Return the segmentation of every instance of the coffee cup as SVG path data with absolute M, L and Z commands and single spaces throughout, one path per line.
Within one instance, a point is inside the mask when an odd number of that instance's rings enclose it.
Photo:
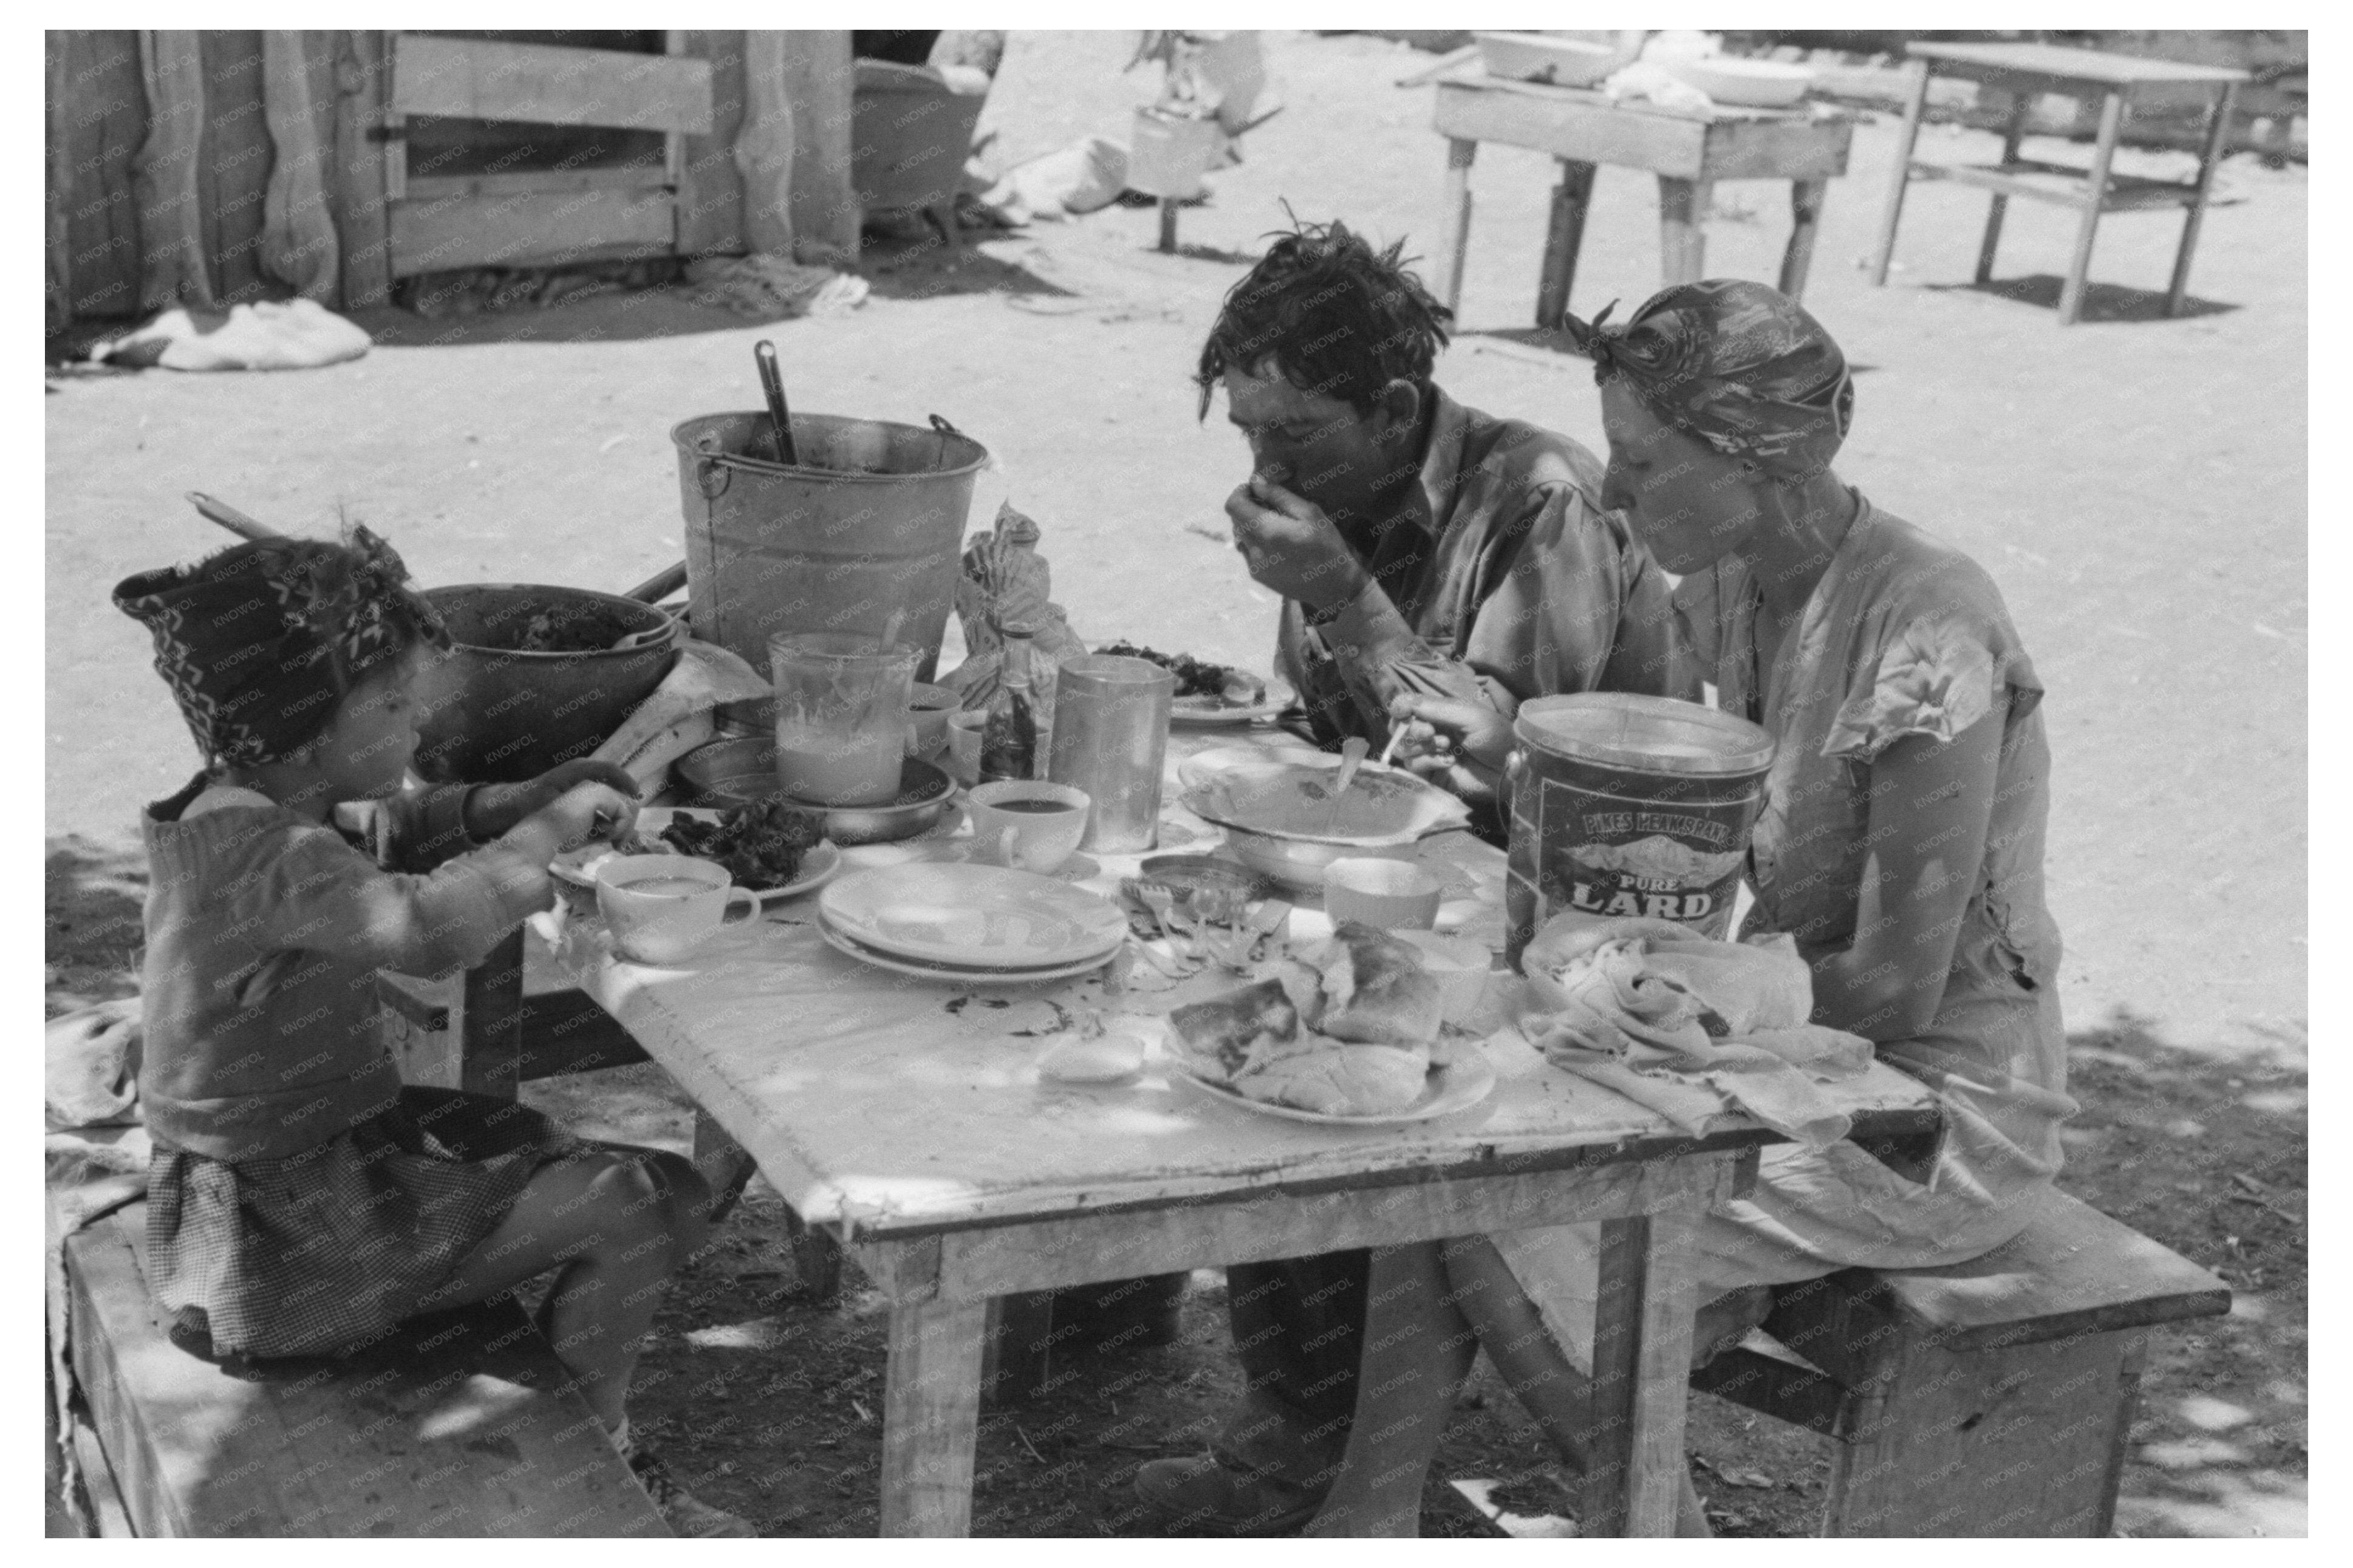
M 1086 829 L 1092 800 L 1085 791 L 1041 781 L 1002 780 L 980 785 L 968 792 L 966 805 L 978 846 L 984 854 L 1011 868 L 1048 874 L 1063 865 L 1076 850 Z
M 1335 926 L 1350 920 L 1388 931 L 1429 930 L 1434 925 L 1444 884 L 1415 862 L 1375 858 L 1345 858 L 1328 863 L 1323 875 L 1325 911 Z
M 906 747 L 907 754 L 936 763 L 947 748 L 949 722 L 959 708 L 959 694 L 945 687 L 918 682 L 912 685 L 909 712 L 910 728 Z
M 968 788 L 978 782 L 983 729 L 986 722 L 986 713 L 978 711 L 959 711 L 947 716 L 948 770 L 957 784 Z
M 598 906 L 621 956 L 644 963 L 672 963 L 690 956 L 743 909 L 745 918 L 756 918 L 760 906 L 756 893 L 734 886 L 727 868 L 707 860 L 673 855 L 616 856 L 599 864 L 595 874 Z

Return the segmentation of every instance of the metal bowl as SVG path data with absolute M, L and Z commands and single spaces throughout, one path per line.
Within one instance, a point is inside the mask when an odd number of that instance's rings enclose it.
M 1324 867 L 1343 858 L 1391 859 L 1411 861 L 1417 858 L 1418 839 L 1378 843 L 1313 839 L 1257 833 L 1227 823 L 1222 826 L 1229 849 L 1247 866 L 1293 891 L 1320 894 Z
M 912 756 L 904 758 L 898 794 L 891 804 L 864 806 L 828 806 L 800 800 L 785 792 L 776 777 L 773 738 L 754 736 L 714 741 L 676 760 L 672 769 L 691 795 L 692 805 L 724 809 L 758 800 L 777 799 L 795 810 L 823 817 L 825 837 L 842 847 L 902 840 L 921 834 L 942 819 L 954 791 L 953 781 L 938 766 Z

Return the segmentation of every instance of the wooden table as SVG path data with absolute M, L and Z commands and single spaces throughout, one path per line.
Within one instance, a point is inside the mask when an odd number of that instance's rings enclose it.
M 1471 75 L 1438 82 L 1434 126 L 1448 140 L 1446 210 L 1440 247 L 1439 296 L 1451 310 L 1458 305 L 1471 216 L 1470 171 L 1482 141 L 1534 148 L 1559 160 L 1562 178 L 1554 194 L 1536 300 L 1535 325 L 1556 330 L 1566 311 L 1598 165 L 1605 163 L 1651 171 L 1660 183 L 1663 285 L 1696 281 L 1704 272 L 1704 222 L 1716 180 L 1789 179 L 1794 222 L 1777 285 L 1794 299 L 1802 296 L 1829 180 L 1845 172 L 1853 120 L 1849 114 L 1718 108 L 1699 115 L 1644 102 L 1615 102 L 1600 92 Z
M 1873 283 L 1885 283 L 1906 188 L 1913 179 L 1947 179 L 1992 193 L 1974 279 L 1978 285 L 1989 282 L 2008 200 L 2012 196 L 2050 202 L 2079 211 L 2077 237 L 2059 302 L 2060 325 L 2078 321 L 2097 224 L 2105 212 L 2184 207 L 2184 225 L 2168 293 L 2167 315 L 2177 316 L 2185 302 L 2189 272 L 2239 83 L 2249 79 L 2246 70 L 2117 55 L 2051 45 L 1913 43 L 1913 80 L 1872 270 Z M 2115 174 L 2111 165 L 2129 100 L 2136 88 L 2209 86 L 2216 91 L 2197 175 L 2188 183 Z M 1912 157 L 1931 79 L 1935 76 L 1967 79 L 2015 95 L 2000 163 L 1984 165 L 1945 165 Z M 2103 100 L 2097 137 L 2088 169 L 2021 158 L 2020 146 L 2036 96 L 2044 92 Z
M 844 957 L 821 942 L 808 898 L 727 932 L 690 963 L 662 969 L 616 962 L 590 906 L 575 910 L 555 958 L 744 1149 L 807 1224 L 827 1227 L 891 1301 L 881 1527 L 887 1536 L 967 1532 L 984 1339 L 995 1298 L 1143 1275 L 1536 1226 L 1592 1222 L 1604 1226 L 1605 1268 L 1593 1370 L 1618 1415 L 1592 1479 L 1586 1522 L 1593 1533 L 1672 1534 L 1682 1464 L 1685 1383 L 1694 1307 L 1682 1238 L 1691 1216 L 1743 1191 L 1767 1132 L 1735 1114 L 1713 1118 L 1694 1134 L 1610 1091 L 1546 1067 L 1504 1079 L 1483 1106 L 1440 1121 L 1372 1131 L 1296 1123 L 1217 1103 L 1151 1060 L 1141 1083 L 1105 1089 L 1044 1084 L 1034 1070 L 1042 1038 L 1083 1008 L 1131 1015 L 1148 1025 L 1173 1005 L 1232 988 L 1232 975 L 1195 976 L 1168 990 L 1107 993 L 1104 973 L 1047 986 L 965 989 L 898 976 Z M 1440 923 L 1501 944 L 1503 856 L 1459 832 L 1427 842 L 1424 858 L 1451 881 Z M 1938 1120 L 1926 1089 L 1890 1068 L 1845 1086 L 1861 1136 L 1929 1131 Z M 1174 806 L 1164 814 L 1163 849 L 1211 847 L 1208 826 Z M 957 840 L 848 851 L 855 860 L 955 857 Z M 1082 885 L 1110 890 L 1139 858 L 1107 856 L 1076 868 Z M 1294 936 L 1324 919 L 1302 910 Z

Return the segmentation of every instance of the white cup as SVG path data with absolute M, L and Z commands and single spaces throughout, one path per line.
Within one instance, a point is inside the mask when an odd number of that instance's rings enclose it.
M 757 894 L 735 886 L 726 868 L 707 860 L 674 855 L 617 856 L 600 863 L 595 874 L 599 909 L 623 957 L 653 963 L 672 963 L 690 956 L 743 909 L 745 918 L 756 918 L 760 906 Z
M 982 734 L 986 721 L 986 713 L 975 710 L 964 710 L 948 715 L 947 734 L 949 771 L 956 783 L 968 788 L 976 784 L 979 776 Z
M 1089 821 L 1091 797 L 1079 788 L 1040 781 L 1000 780 L 975 787 L 966 794 L 966 807 L 981 851 L 1010 868 L 1049 874 L 1065 863 L 1076 850 Z
M 1429 930 L 1433 926 L 1443 892 L 1443 883 L 1415 862 L 1375 858 L 1349 858 L 1335 860 L 1325 867 L 1323 878 L 1325 911 L 1335 925 L 1351 921 L 1388 931 Z

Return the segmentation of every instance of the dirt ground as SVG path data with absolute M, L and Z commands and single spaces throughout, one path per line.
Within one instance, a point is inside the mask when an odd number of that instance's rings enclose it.
M 1834 183 L 1807 299 L 1858 365 L 1858 425 L 1839 468 L 1882 504 L 1956 541 L 1999 579 L 2045 685 L 2056 781 L 2048 867 L 2080 1101 L 2063 1185 L 2225 1276 L 2241 1294 L 2231 1318 L 2158 1336 L 2119 1522 L 2135 1534 L 2301 1535 L 2306 1506 L 2306 171 L 2227 162 L 2180 320 L 2161 316 L 2176 223 L 2155 214 L 2111 216 L 2102 229 L 2084 323 L 2062 331 L 2051 312 L 2073 229 L 2055 208 L 2013 210 L 1995 285 L 1970 285 L 1982 198 L 1946 185 L 1914 188 L 1888 289 L 1863 279 L 1895 129 L 1885 119 L 1858 129 L 1849 177 Z M 1219 409 L 1197 425 L 1187 372 L 1219 299 L 1284 212 L 1346 220 L 1426 256 L 1436 242 L 1442 156 L 1423 90 L 1390 85 L 1429 58 L 1365 37 L 1271 38 L 1275 118 L 1181 222 L 1178 255 L 1154 252 L 1155 214 L 1120 207 L 946 253 L 920 244 L 869 251 L 874 299 L 852 314 L 763 327 L 656 293 L 454 322 L 363 312 L 379 344 L 364 360 L 319 372 L 253 376 L 56 376 L 46 405 L 46 816 L 49 1013 L 136 988 L 139 805 L 184 782 L 195 761 L 137 627 L 104 605 L 115 580 L 221 542 L 180 497 L 201 489 L 288 530 L 325 531 L 345 512 L 387 534 L 426 584 L 521 579 L 620 589 L 681 553 L 671 426 L 693 414 L 756 405 L 749 344 L 774 336 L 797 408 L 913 420 L 939 412 L 992 447 L 974 519 L 1009 495 L 1035 517 L 1077 629 L 1263 666 L 1274 610 L 1227 545 L 1219 504 L 1245 461 Z M 638 1418 L 704 1493 L 785 1535 L 872 1532 L 883 1318 L 868 1294 L 814 1309 L 774 1246 L 779 1205 L 757 1184 L 715 1251 L 680 1283 L 648 1356 Z M 1219 1279 L 1196 1277 L 1179 1344 L 1085 1361 L 1060 1391 L 984 1423 L 976 1533 L 1148 1534 L 1124 1486 L 1142 1459 L 1192 1451 L 1235 1382 Z M 1601 442 L 1588 369 L 1529 329 L 1549 165 L 1534 153 L 1482 150 L 1460 332 L 1439 375 L 1463 400 Z M 1123 129 L 1150 85 L 1121 75 L 1127 34 L 1016 34 L 983 122 L 1008 161 Z M 1704 1396 L 1694 1405 L 1696 1477 L 1727 1534 L 1806 1534 L 1820 1506 L 1827 1449 Z M 1525 1416 L 1482 1370 L 1435 1474 L 1504 1480 L 1515 1512 L 1567 1512 L 1555 1465 Z M 1630 310 L 1657 284 L 1656 194 L 1644 176 L 1602 170 L 1571 308 Z M 588 1129 L 681 1144 L 683 1105 L 656 1068 L 638 1068 L 533 1087 L 532 1097 Z M 1788 225 L 1782 185 L 1720 185 L 1707 235 L 1711 273 L 1771 279 Z M 1933 129 L 1923 156 L 1987 159 L 1994 137 Z M 1432 1480 L 1425 1533 L 1482 1530 Z M 2180 174 L 2186 154 L 2143 154 L 2131 170 Z

